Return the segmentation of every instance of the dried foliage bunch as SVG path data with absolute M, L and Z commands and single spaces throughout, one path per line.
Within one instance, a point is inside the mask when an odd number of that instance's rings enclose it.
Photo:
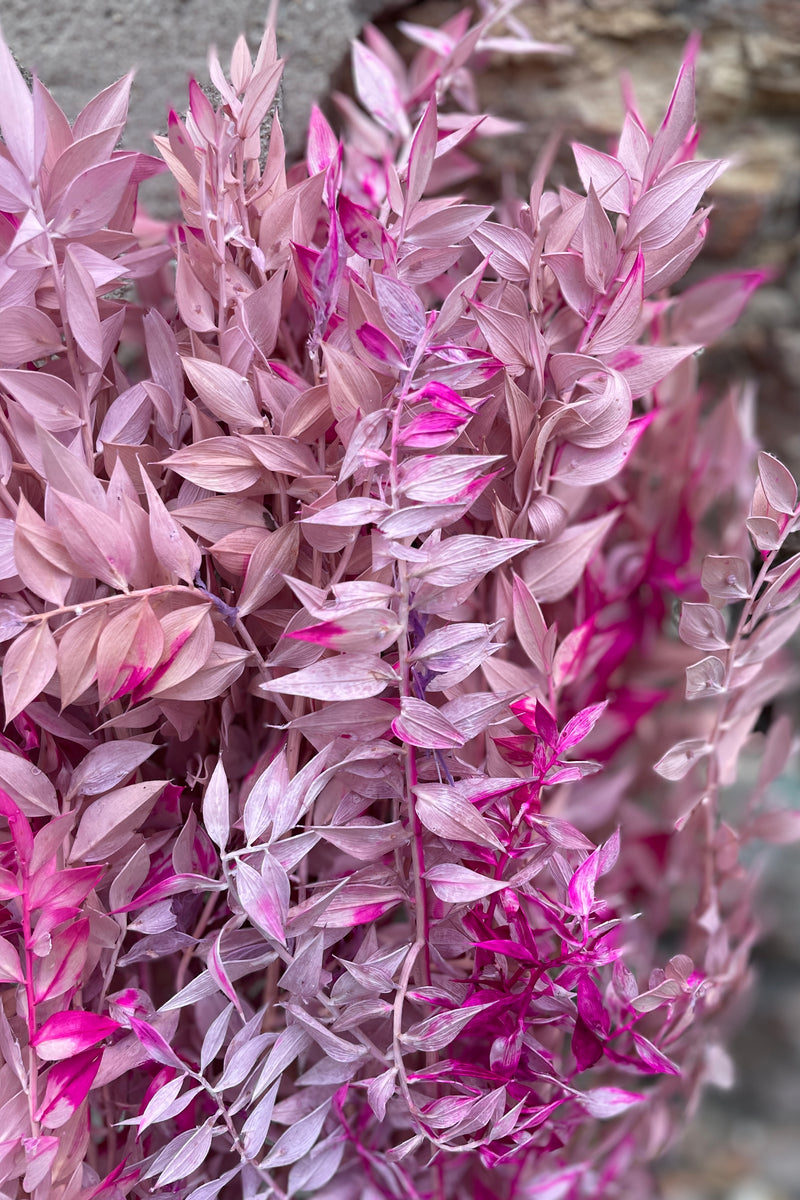
M 775 808 L 767 790 L 792 748 L 786 719 L 755 735 L 758 714 L 788 685 L 781 649 L 800 621 L 800 557 L 783 550 L 800 521 L 795 481 L 774 457 L 754 457 L 745 397 L 706 398 L 697 390 L 696 353 L 735 320 L 759 275 L 733 274 L 669 295 L 702 246 L 709 209 L 697 206 L 724 164 L 695 159 L 693 43 L 661 126 L 651 135 L 630 99 L 615 155 L 574 146 L 583 191 L 545 189 L 546 152 L 527 198 L 484 207 L 453 193 L 475 172 L 466 144 L 513 128 L 478 114 L 471 65 L 490 53 L 541 53 L 507 9 L 404 29 L 420 48 L 409 68 L 374 28 L 354 48 L 356 102 L 337 95 L 343 138 L 314 110 L 305 161 L 288 168 L 277 118 L 263 156 L 260 132 L 282 72 L 271 21 L 254 63 L 240 38 L 227 77 L 211 54 L 218 107 L 193 83 L 185 120 L 173 113 L 157 148 L 178 186 L 184 221 L 166 228 L 136 216 L 137 187 L 161 160 L 115 149 L 125 120 L 130 77 L 94 98 L 71 126 L 38 80 L 31 91 L 0 44 L 0 407 L 3 733 L 0 751 L 0 1197 L 71 1200 L 174 1196 L 556 1200 L 650 1195 L 644 1163 L 662 1151 L 707 1082 L 726 1083 L 725 1022 L 746 981 L 754 930 L 753 875 L 740 864 L 745 842 L 794 838 L 798 815 Z M 745 742 L 762 755 L 752 795 L 719 811 Z

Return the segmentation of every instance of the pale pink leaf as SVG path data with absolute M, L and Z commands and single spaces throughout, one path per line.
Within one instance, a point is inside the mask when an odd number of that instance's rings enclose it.
M 424 826 L 439 837 L 452 841 L 473 842 L 502 851 L 502 845 L 486 819 L 468 798 L 461 794 L 457 785 L 428 784 L 417 786 L 415 804 L 417 815 Z
M 147 497 L 149 511 L 148 520 L 150 539 L 157 558 L 175 580 L 183 580 L 189 584 L 193 583 L 202 563 L 202 555 L 198 546 L 167 509 L 144 468 L 140 463 L 141 475 Z
M 192 387 L 214 415 L 234 428 L 247 430 L 261 426 L 262 420 L 252 389 L 246 379 L 230 368 L 215 361 L 185 356 L 180 361 Z
M 530 591 L 540 603 L 556 601 L 567 595 L 578 582 L 608 532 L 616 520 L 619 513 L 612 511 L 599 517 L 568 527 L 560 537 L 547 545 L 535 548 L 528 553 L 523 561 L 521 573 Z
M 289 896 L 289 883 L 286 874 L 268 852 L 263 857 L 268 870 L 259 873 L 246 861 L 240 860 L 236 869 L 236 884 L 242 906 L 255 925 L 282 945 L 286 943 L 285 929 Z
M 13 641 L 6 652 L 2 673 L 3 698 L 6 722 L 11 720 L 42 692 L 52 678 L 57 666 L 57 654 L 56 645 L 47 621 L 43 620 L 29 627 Z
M 414 135 L 409 153 L 406 211 L 411 211 L 421 198 L 427 185 L 433 165 L 438 137 L 438 130 L 436 101 L 434 96 L 427 104 Z
M 67 797 L 96 795 L 110 790 L 119 784 L 156 751 L 157 747 L 149 742 L 130 739 L 122 741 L 114 741 L 95 747 L 80 762 L 73 773 L 67 793 Z
M 410 1027 L 401 1037 L 401 1041 L 413 1049 L 428 1051 L 440 1050 L 451 1044 L 474 1018 L 491 1006 L 493 1002 L 488 1002 L 434 1015 Z
M 308 667 L 259 685 L 264 690 L 328 701 L 361 699 L 380 695 L 390 684 L 399 682 L 395 670 L 378 657 L 347 653 L 324 659 Z
M 690 700 L 719 694 L 724 691 L 725 677 L 725 666 L 720 659 L 711 655 L 686 668 L 686 698 Z
M 711 746 L 702 739 L 689 739 L 679 743 L 670 749 L 655 765 L 656 772 L 664 778 L 673 781 L 681 779 L 689 772 L 696 762 L 705 757 L 711 752 Z
M 72 334 L 91 365 L 99 371 L 105 362 L 101 327 L 94 284 L 88 271 L 68 246 L 64 262 L 64 283 L 66 314 Z
M 732 556 L 721 556 L 707 555 L 702 562 L 701 582 L 703 587 L 712 599 L 726 601 L 740 600 L 749 596 L 752 586 L 752 576 L 749 564 L 743 559 Z
M 472 903 L 508 886 L 503 880 L 492 879 L 460 864 L 440 864 L 426 870 L 425 876 L 435 894 L 440 900 L 450 903 Z
M 113 791 L 92 803 L 85 811 L 78 827 L 70 855 L 70 861 L 94 862 L 108 858 L 127 843 L 132 832 L 139 827 L 151 810 L 166 785 L 164 781 L 155 780 L 134 784 Z
M 133 173 L 136 158 L 136 154 L 123 154 L 108 161 L 87 169 L 70 184 L 61 198 L 52 219 L 53 228 L 60 234 L 75 238 L 94 233 L 106 225 L 117 209 Z
M 392 723 L 392 729 L 396 736 L 409 745 L 433 749 L 447 749 L 463 745 L 465 740 L 463 734 L 433 706 L 425 701 L 413 697 L 403 696 L 401 700 L 401 713 Z
M 389 132 L 404 137 L 409 136 L 410 130 L 403 101 L 392 73 L 376 54 L 361 42 L 356 40 L 352 44 L 352 59 L 354 83 L 358 98 L 373 118 Z
M 390 1067 L 380 1075 L 369 1080 L 367 1091 L 368 1102 L 378 1121 L 382 1122 L 385 1117 L 387 1103 L 394 1094 L 397 1088 L 397 1067 Z
M 307 1155 L 317 1141 L 331 1106 L 331 1101 L 327 1100 L 287 1129 L 276 1141 L 263 1161 L 264 1168 L 290 1165 Z
M 0 937 L 0 981 L 24 984 L 25 980 L 22 970 L 18 953 L 12 944 L 5 938 Z
M 206 787 L 203 802 L 203 823 L 210 837 L 221 850 L 225 850 L 230 830 L 229 789 L 222 759 L 218 759 L 217 763 Z
M 643 305 L 643 285 L 645 265 L 644 255 L 640 251 L 628 276 L 623 283 L 597 329 L 586 345 L 586 351 L 592 355 L 609 354 L 634 341 L 638 335 Z
M 205 1162 L 210 1150 L 213 1137 L 213 1118 L 209 1118 L 200 1128 L 192 1129 L 178 1135 L 158 1154 L 145 1173 L 146 1176 L 160 1173 L 155 1186 L 159 1188 L 185 1179 Z
M 242 1128 L 242 1140 L 246 1154 L 250 1157 L 255 1157 L 261 1150 L 268 1134 L 280 1080 L 277 1080 L 249 1114 Z
M 792 515 L 797 507 L 797 497 L 798 491 L 796 482 L 790 471 L 774 456 L 761 451 L 758 456 L 758 471 L 760 481 L 768 502 L 772 508 L 781 513 Z
M 724 616 L 718 609 L 709 604 L 684 602 L 682 606 L 678 633 L 684 642 L 696 649 L 712 651 L 727 650 L 728 640 Z

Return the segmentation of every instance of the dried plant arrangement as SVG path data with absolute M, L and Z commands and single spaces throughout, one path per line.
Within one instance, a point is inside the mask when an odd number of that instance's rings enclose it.
M 0 745 L 0 1198 L 108 1200 L 147 1197 L 349 1200 L 644 1200 L 653 1193 L 647 1166 L 681 1130 L 706 1085 L 730 1082 L 725 1036 L 746 985 L 756 926 L 751 841 L 786 842 L 800 835 L 799 813 L 779 807 L 770 789 L 792 750 L 792 730 L 778 703 L 794 678 L 784 646 L 800 622 L 797 487 L 788 469 L 754 445 L 749 388 L 721 397 L 698 385 L 698 353 L 734 322 L 761 275 L 738 272 L 674 290 L 702 247 L 710 214 L 702 198 L 726 164 L 697 158 L 692 41 L 661 124 L 649 131 L 631 96 L 614 153 L 574 145 L 579 190 L 547 188 L 551 146 L 532 167 L 529 192 L 488 206 L 470 201 L 471 142 L 514 130 L 479 111 L 473 68 L 491 54 L 542 54 L 508 6 L 488 2 L 433 29 L 403 25 L 418 50 L 409 65 L 374 27 L 353 48 L 355 99 L 336 95 L 337 129 L 315 108 L 304 161 L 288 164 L 277 116 L 264 153 L 260 134 L 282 76 L 273 18 L 254 57 L 240 38 L 227 71 L 210 55 L 217 104 L 192 82 L 185 118 L 172 112 L 155 156 L 119 150 L 131 77 L 109 86 L 70 123 L 38 78 L 30 90 L 0 41 L 0 616 L 4 726 Z M 136 209 L 138 184 L 163 168 L 173 174 L 183 217 L 163 226 Z M 741 752 L 759 763 L 747 796 L 733 788 Z

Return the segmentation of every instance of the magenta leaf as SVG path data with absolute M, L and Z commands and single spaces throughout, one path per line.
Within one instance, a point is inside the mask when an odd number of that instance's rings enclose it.
M 35 1117 L 47 1129 L 57 1129 L 65 1125 L 87 1097 L 100 1066 L 103 1050 L 95 1048 L 71 1056 L 65 1061 L 56 1063 L 48 1072 L 44 1096 Z

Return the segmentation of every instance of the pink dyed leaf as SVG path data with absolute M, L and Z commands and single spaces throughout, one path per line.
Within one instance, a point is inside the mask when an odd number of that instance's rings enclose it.
M 151 1060 L 176 1069 L 183 1074 L 186 1069 L 182 1061 L 163 1036 L 152 1024 L 130 1016 L 129 1021 L 131 1029 Z
M 391 1067 L 379 1075 L 369 1080 L 367 1091 L 368 1102 L 378 1121 L 384 1121 L 387 1104 L 397 1089 L 397 1068 Z
M 656 772 L 664 778 L 673 781 L 681 779 L 689 772 L 696 762 L 705 757 L 711 752 L 711 746 L 702 739 L 689 739 L 679 743 L 667 752 L 655 765 Z
M 435 97 L 428 102 L 414 135 L 409 153 L 406 211 L 410 211 L 422 197 L 428 182 L 433 166 L 438 136 L 437 109 Z
M 620 161 L 612 156 L 585 145 L 573 142 L 572 149 L 581 180 L 587 193 L 593 186 L 603 207 L 609 211 L 627 214 L 630 210 L 632 194 L 630 177 Z
M 18 368 L 27 362 L 48 357 L 63 351 L 63 344 L 58 329 L 46 314 L 32 306 L 18 306 L 0 309 L 0 363 L 5 367 Z
M 530 547 L 532 543 L 524 539 L 508 538 L 497 538 L 469 535 L 458 535 L 446 538 L 426 551 L 424 559 L 418 562 L 412 562 L 410 570 L 411 575 L 432 584 L 449 587 L 478 581 L 488 572 Z
M 160 1188 L 186 1178 L 206 1161 L 210 1150 L 213 1137 L 213 1119 L 209 1118 L 200 1128 L 189 1130 L 178 1135 L 159 1153 L 145 1172 L 145 1176 L 158 1175 L 155 1186 Z
M 35 1117 L 45 1128 L 54 1129 L 64 1126 L 85 1100 L 99 1069 L 103 1052 L 99 1047 L 72 1056 L 65 1061 L 56 1063 L 48 1072 L 44 1096 Z
M 583 1108 L 593 1117 L 599 1119 L 611 1119 L 618 1116 L 627 1111 L 632 1107 L 645 1101 L 646 1097 L 642 1094 L 625 1091 L 614 1087 L 598 1087 L 577 1095 L 576 1098 Z
M 639 251 L 630 273 L 623 283 L 594 335 L 590 339 L 586 346 L 586 351 L 592 355 L 609 354 L 634 341 L 639 331 L 643 304 L 643 285 L 645 266 L 644 255 Z
M 136 158 L 136 154 L 123 154 L 108 161 L 89 168 L 70 183 L 60 200 L 52 219 L 53 226 L 58 233 L 75 238 L 94 233 L 106 225 L 117 209 L 133 173 Z
M 6 652 L 2 673 L 3 698 L 6 721 L 10 721 L 38 696 L 51 680 L 57 668 L 57 656 L 56 645 L 47 621 L 41 621 L 29 627 L 14 640 Z
M 186 1075 L 180 1075 L 169 1081 L 152 1096 L 138 1120 L 137 1131 L 138 1137 L 152 1125 L 165 1122 L 181 1113 L 202 1089 L 198 1086 L 190 1089 L 181 1096 L 180 1093 L 186 1081 Z
M 707 657 L 686 668 L 686 696 L 688 700 L 717 695 L 724 691 L 725 677 L 725 667 L 722 661 L 714 655 Z
M 665 347 L 653 345 L 640 345 L 623 347 L 604 359 L 607 365 L 622 375 L 629 388 L 633 399 L 643 396 L 664 379 L 678 365 L 701 348 L 695 343 L 673 347 Z
M 382 516 L 391 511 L 390 506 L 382 501 L 359 497 L 351 497 L 326 507 L 303 518 L 303 525 L 328 525 L 345 528 L 357 528 L 365 524 L 377 522 Z
M 64 284 L 66 315 L 72 334 L 91 365 L 98 370 L 102 368 L 105 358 L 95 287 L 91 276 L 79 259 L 68 246 L 64 263 Z
M 0 979 L 4 982 L 10 982 L 24 984 L 24 977 L 18 953 L 12 944 L 4 938 L 0 937 Z
M 389 610 L 382 609 L 368 609 L 347 613 L 335 619 L 321 622 L 287 634 L 287 637 L 341 651 L 358 650 L 379 653 L 393 645 L 401 631 L 401 625 L 396 615 Z
M 501 456 L 443 455 L 423 455 L 415 458 L 404 464 L 399 474 L 398 486 L 400 491 L 409 499 L 422 504 L 432 504 L 452 502 L 476 498 L 485 482 L 483 478 L 488 468 L 501 461 Z
M 459 1008 L 453 1011 L 437 1014 L 413 1025 L 401 1037 L 401 1041 L 413 1049 L 428 1051 L 440 1050 L 451 1044 L 475 1017 L 492 1006 L 492 1002 Z
M 679 624 L 679 635 L 685 643 L 698 650 L 728 650 L 728 641 L 724 618 L 721 612 L 709 604 L 701 604 L 685 602 L 682 606 Z
M 232 493 L 244 491 L 257 482 L 261 475 L 262 469 L 242 440 L 230 437 L 212 437 L 183 448 L 174 453 L 164 464 L 186 479 L 213 492 Z
M 195 873 L 181 873 L 170 876 L 147 888 L 128 903 L 120 906 L 114 912 L 125 912 L 135 909 L 140 909 L 159 900 L 186 892 L 220 891 L 225 890 L 226 886 L 223 882 Z
M 352 45 L 352 60 L 354 84 L 358 98 L 374 119 L 390 133 L 405 137 L 409 136 L 410 128 L 405 113 L 405 108 L 394 77 L 391 72 L 376 54 L 359 41 L 354 41 Z
M 398 681 L 397 673 L 378 657 L 358 654 L 342 654 L 332 658 L 324 659 L 311 666 L 259 685 L 264 690 L 328 701 L 361 699 L 380 695 L 389 685 Z
M 69 553 L 84 577 L 96 578 L 108 584 L 112 589 L 122 591 L 128 589 L 136 553 L 132 537 L 125 526 L 76 496 L 57 491 L 53 495 L 53 505 L 60 532 Z
M 408 898 L 404 891 L 398 887 L 364 883 L 353 883 L 340 888 L 329 899 L 325 897 L 319 902 L 321 911 L 314 919 L 313 925 L 323 928 L 349 928 L 366 924 L 371 925 Z M 296 920 L 290 917 L 290 930 Z
M 57 1012 L 47 1019 L 31 1040 L 31 1045 L 35 1048 L 40 1059 L 50 1061 L 71 1058 L 87 1050 L 120 1028 L 119 1023 L 107 1017 L 99 1016 L 91 1012 L 73 1011 Z
M 268 1133 L 280 1081 L 277 1080 L 249 1114 L 242 1128 L 242 1139 L 245 1151 L 249 1157 L 254 1157 L 260 1152 Z
M 291 573 L 295 567 L 299 546 L 299 529 L 297 523 L 292 522 L 277 529 L 274 533 L 265 535 L 260 539 L 248 560 L 243 587 L 239 598 L 238 609 L 239 616 L 244 616 L 262 607 L 278 593 L 284 585 L 284 576 Z
M 658 1049 L 646 1038 L 642 1035 L 634 1032 L 633 1037 L 634 1044 L 637 1054 L 649 1072 L 653 1073 L 677 1075 L 681 1074 L 680 1068 Z
M 725 168 L 725 161 L 698 161 L 680 163 L 666 172 L 658 183 L 645 192 L 632 208 L 625 237 L 626 246 L 632 247 L 637 245 L 643 250 L 653 250 L 667 245 L 681 233 L 691 217 L 703 194 Z
M 616 273 L 618 254 L 614 232 L 593 187 L 590 182 L 584 216 L 581 226 L 583 242 L 583 259 L 587 282 L 598 292 L 605 292 Z
M 416 810 L 420 820 L 426 828 L 439 837 L 455 841 L 472 842 L 502 851 L 502 845 L 488 822 L 471 802 L 461 794 L 456 786 L 441 784 L 419 785 L 416 791 Z
M 91 796 L 109 791 L 120 783 L 155 752 L 156 746 L 148 742 L 132 739 L 123 741 L 115 741 L 95 747 L 81 761 L 73 773 L 67 796 Z
M 326 1100 L 306 1116 L 300 1119 L 282 1134 L 273 1145 L 263 1162 L 265 1168 L 290 1165 L 307 1155 L 317 1141 L 330 1109 L 331 1101 Z
M 601 863 L 599 852 L 595 849 L 581 864 L 573 874 L 569 884 L 568 895 L 571 910 L 584 918 L 588 916 L 595 904 L 595 888 L 598 877 L 601 871 Z
M 206 831 L 221 851 L 225 850 L 230 830 L 229 789 L 222 761 L 219 758 L 207 786 L 203 800 L 203 821 Z
M 758 471 L 760 481 L 768 502 L 772 508 L 781 513 L 792 515 L 796 510 L 798 490 L 796 482 L 790 471 L 776 458 L 762 451 L 758 456 Z
M 589 563 L 617 518 L 617 513 L 612 511 L 594 519 L 568 527 L 560 537 L 550 544 L 532 549 L 523 560 L 521 573 L 529 589 L 540 603 L 551 602 L 562 598 L 568 594 L 583 575 Z
M 504 881 L 489 878 L 460 864 L 441 864 L 427 869 L 425 876 L 435 894 L 440 900 L 450 903 L 472 903 L 502 889 L 508 885 Z
M 800 840 L 800 811 L 777 809 L 763 811 L 757 814 L 748 821 L 742 833 L 747 837 L 758 839 L 777 845 L 785 845 L 794 843 Z
M 228 367 L 210 360 L 182 356 L 181 363 L 189 381 L 201 399 L 215 416 L 229 424 L 233 428 L 247 430 L 261 426 L 261 416 L 252 389 L 247 380 Z
M 120 787 L 97 800 L 86 809 L 78 827 L 70 855 L 71 862 L 95 863 L 110 856 L 125 846 L 134 829 L 138 829 L 148 815 L 166 785 L 163 780 L 152 780 L 143 784 L 132 784 L 127 787 Z
M 146 471 L 141 466 L 141 474 L 147 496 L 149 513 L 148 520 L 150 539 L 156 556 L 173 578 L 192 584 L 201 566 L 202 558 L 200 549 L 167 509 L 153 485 Z
M 777 550 L 781 543 L 781 533 L 779 525 L 773 518 L 754 516 L 747 519 L 745 523 L 757 549 L 761 551 Z
M 420 340 L 425 328 L 425 311 L 415 290 L 407 284 L 383 274 L 375 274 L 374 279 L 375 292 L 383 317 L 391 332 L 404 341 L 415 343 Z
M 558 749 L 560 753 L 575 746 L 589 734 L 606 709 L 608 700 L 598 704 L 592 705 L 582 710 L 574 717 L 569 720 L 561 732 L 558 742 Z
M 241 138 L 246 139 L 257 133 L 276 97 L 283 69 L 283 60 L 279 59 L 273 64 L 255 72 L 243 98 L 241 116 L 238 123 L 238 131 Z
M 286 944 L 285 928 L 288 909 L 290 886 L 285 872 L 269 853 L 265 851 L 261 873 L 257 872 L 247 861 L 239 861 L 236 870 L 237 889 L 243 907 L 255 925 L 282 945 Z
M 319 826 L 314 831 L 321 837 L 349 855 L 362 861 L 373 861 L 394 850 L 408 840 L 408 832 L 399 821 L 386 823 L 377 822 L 373 824 L 358 824 Z
M 718 340 L 739 318 L 753 292 L 770 277 L 763 271 L 742 271 L 716 275 L 689 288 L 678 297 L 670 318 L 670 330 L 677 341 L 695 341 L 708 345 Z
M 700 40 L 695 36 L 690 40 L 665 116 L 649 150 L 644 168 L 645 185 L 658 176 L 678 152 L 689 136 L 693 126 L 695 103 L 695 62 Z
M 119 698 L 143 684 L 150 676 L 160 661 L 164 650 L 164 631 L 146 596 L 138 603 L 126 608 L 108 620 L 101 631 L 97 642 L 96 663 L 98 694 L 101 705 Z
M 731 556 L 719 556 L 707 555 L 703 561 L 701 581 L 703 587 L 712 599 L 728 602 L 743 599 L 749 596 L 752 588 L 752 576 L 749 564 L 743 559 Z
M 379 371 L 388 368 L 393 371 L 401 371 L 405 369 L 406 365 L 405 359 L 399 348 L 392 339 L 379 328 L 369 323 L 364 323 L 356 329 L 355 334 L 369 364 Z
M 407 744 L 432 749 L 448 749 L 463 745 L 465 740 L 461 732 L 434 707 L 426 702 L 413 697 L 403 696 L 401 700 L 401 713 L 392 723 L 392 729 L 395 735 Z
M 89 919 L 82 918 L 52 936 L 50 952 L 45 958 L 37 959 L 34 964 L 34 999 L 38 1003 L 61 996 L 77 988 L 87 959 L 89 943 Z
M 335 158 L 338 152 L 339 142 L 327 119 L 315 103 L 312 107 L 309 124 L 306 155 L 309 175 L 314 175 L 325 170 Z

